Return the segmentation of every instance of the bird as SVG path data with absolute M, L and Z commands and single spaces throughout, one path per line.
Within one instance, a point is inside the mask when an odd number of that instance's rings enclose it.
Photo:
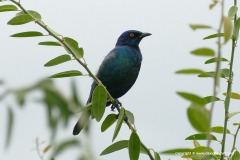
M 121 103 L 117 100 L 129 91 L 129 90 L 134 84 L 139 74 L 140 68 L 141 68 L 142 56 L 139 46 L 139 44 L 143 38 L 151 35 L 151 33 L 142 32 L 135 30 L 127 30 L 120 35 L 116 43 L 115 48 L 110 51 L 106 56 L 102 62 L 96 75 L 96 76 L 102 83 L 106 88 L 110 94 L 116 101 Z M 88 120 L 91 114 L 91 111 L 84 111 L 74 127 L 73 131 L 73 135 L 78 135 L 87 123 Z M 89 97 L 86 104 L 91 103 L 93 91 L 99 85 L 94 81 L 91 86 Z

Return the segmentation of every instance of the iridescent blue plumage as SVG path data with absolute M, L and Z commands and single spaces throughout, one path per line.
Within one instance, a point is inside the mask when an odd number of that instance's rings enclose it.
M 139 46 L 140 41 L 145 37 L 151 35 L 150 33 L 143 33 L 139 31 L 134 30 L 130 30 L 121 34 L 117 41 L 115 48 L 106 56 L 101 65 L 96 75 L 106 87 L 112 97 L 116 99 L 122 96 L 132 87 L 136 80 L 138 76 L 141 67 L 142 55 Z M 82 127 L 80 123 L 81 119 L 80 119 L 74 128 L 73 134 L 76 135 L 81 131 Z M 91 102 L 92 93 L 97 85 L 96 82 L 93 82 L 87 104 Z

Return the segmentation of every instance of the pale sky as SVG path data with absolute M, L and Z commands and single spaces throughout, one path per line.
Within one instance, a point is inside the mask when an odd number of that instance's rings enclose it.
M 133 112 L 135 116 L 137 131 L 142 141 L 150 148 L 160 151 L 180 147 L 193 147 L 192 142 L 183 140 L 188 136 L 197 133 L 191 126 L 187 119 L 186 110 L 190 103 L 177 96 L 175 91 L 185 91 L 195 93 L 202 96 L 208 96 L 212 94 L 212 79 L 201 79 L 194 76 L 185 76 L 173 74 L 176 70 L 186 68 L 198 68 L 209 71 L 214 69 L 214 65 L 204 65 L 206 58 L 191 56 L 190 51 L 196 48 L 208 46 L 216 50 L 216 44 L 214 40 L 203 41 L 202 38 L 214 32 L 212 31 L 192 31 L 189 27 L 189 23 L 197 23 L 208 24 L 218 28 L 219 22 L 219 8 L 209 11 L 208 6 L 212 0 L 199 1 L 187 0 L 160 1 L 156 0 L 145 1 L 141 0 L 75 0 L 61 1 L 53 0 L 49 1 L 45 0 L 40 1 L 20 0 L 25 8 L 38 11 L 42 16 L 45 23 L 62 35 L 71 37 L 77 40 L 84 49 L 85 53 L 85 58 L 91 70 L 95 72 L 106 54 L 113 48 L 119 35 L 126 30 L 133 29 L 151 33 L 152 36 L 145 38 L 140 45 L 143 56 L 142 67 L 137 81 L 131 90 L 125 95 L 120 100 L 125 108 Z M 47 68 L 42 66 L 49 60 L 66 52 L 60 48 L 37 46 L 38 42 L 52 39 L 48 37 L 19 39 L 8 37 L 15 33 L 33 30 L 44 31 L 34 23 L 18 26 L 8 26 L 6 22 L 14 16 L 14 12 L 9 13 L 1 13 L 0 24 L 0 48 L 1 52 L 0 65 L 0 79 L 4 79 L 10 87 L 19 87 L 36 81 L 58 72 L 73 69 L 78 69 L 86 73 L 76 62 L 69 62 L 55 67 Z M 0 159 L 10 160 L 19 159 L 38 159 L 36 152 L 30 150 L 35 146 L 33 142 L 36 137 L 49 142 L 43 107 L 30 103 L 23 109 L 16 108 L 16 120 L 11 145 L 8 151 L 4 151 L 4 142 L 6 123 L 6 104 L 1 103 L 0 110 Z M 124 159 L 129 159 L 127 150 L 119 151 L 103 157 L 98 157 L 102 150 L 111 144 L 114 127 L 103 133 L 100 132 L 101 123 L 93 122 L 92 131 L 92 148 L 98 160 Z M 90 90 L 91 80 L 85 76 L 76 78 L 81 96 L 86 101 Z M 223 107 L 221 103 L 217 103 L 214 111 L 213 126 L 223 125 Z M 238 88 L 240 84 L 239 73 L 239 47 L 236 51 L 234 91 L 239 93 Z M 72 138 L 72 129 L 78 118 L 77 114 L 70 126 L 60 133 L 59 139 L 68 137 Z M 55 81 L 64 93 L 69 94 L 69 79 L 59 79 Z M 128 139 L 131 133 L 125 125 L 116 140 Z M 56 160 L 71 159 L 76 158 L 70 152 L 59 156 Z M 230 43 L 224 47 L 223 56 L 230 58 Z M 239 102 L 233 101 L 230 111 L 239 111 Z M 240 117 L 235 117 L 229 124 L 229 129 L 236 132 L 231 123 L 239 121 Z M 226 90 L 226 82 L 224 79 L 221 84 L 221 93 Z M 217 151 L 221 148 L 217 142 L 212 142 L 213 146 Z M 181 159 L 178 157 L 162 156 L 162 159 Z M 233 143 L 230 136 L 229 146 Z M 73 138 L 85 138 L 81 135 Z M 201 145 L 206 145 L 205 141 L 201 141 Z M 139 159 L 147 159 L 144 155 Z M 229 1 L 226 8 L 231 5 Z M 219 97 L 224 98 L 220 93 Z

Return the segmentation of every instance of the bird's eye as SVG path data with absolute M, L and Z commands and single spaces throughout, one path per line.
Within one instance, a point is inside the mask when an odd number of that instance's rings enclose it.
M 130 33 L 130 35 L 129 36 L 133 38 L 135 36 L 134 33 Z

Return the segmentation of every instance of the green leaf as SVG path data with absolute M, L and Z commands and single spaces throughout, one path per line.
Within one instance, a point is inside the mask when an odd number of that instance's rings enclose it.
M 208 140 L 208 134 L 206 133 L 202 133 L 198 134 L 195 134 L 190 136 L 185 139 L 186 140 Z M 210 134 L 211 138 L 211 140 L 217 140 L 217 138 L 213 135 Z
M 190 24 L 190 28 L 194 30 L 201 29 L 211 29 L 212 27 L 208 25 L 196 24 Z
M 224 127 L 220 126 L 214 126 L 216 127 L 212 127 L 211 126 L 210 131 L 216 133 L 221 133 L 221 135 L 224 131 Z M 227 128 L 227 134 L 230 134 L 230 132 Z M 240 112 L 239 111 L 239 113 L 240 113 Z
M 234 41 L 238 40 L 239 35 L 240 23 L 240 19 L 239 17 L 236 21 L 235 26 L 234 24 L 233 37 L 232 35 L 233 40 L 236 40 Z
M 193 127 L 194 128 L 198 131 L 203 132 L 208 132 L 209 124 L 209 111 L 204 107 L 200 106 L 196 104 L 192 104 L 189 108 L 188 106 L 187 113 L 189 121 Z
M 210 11 L 212 9 L 217 5 L 219 1 L 217 0 L 213 0 L 213 1 L 209 6 Z
M 4 5 L 0 6 L 0 12 L 13 11 L 17 11 L 18 9 L 16 6 L 12 5 Z
M 205 72 L 198 75 L 198 77 L 204 78 L 211 77 L 215 77 L 215 74 L 217 73 L 213 72 Z M 225 78 L 224 74 L 221 73 L 220 76 L 221 78 Z
M 32 10 L 27 10 L 27 11 L 30 15 L 32 17 L 37 20 L 41 20 L 42 19 L 41 15 L 37 12 Z M 18 15 L 22 15 L 27 14 L 23 11 L 22 11 L 17 14 Z
M 237 151 L 235 151 L 234 154 L 233 154 L 231 159 L 234 160 L 240 160 L 240 153 Z
M 228 116 L 229 119 L 234 116 L 240 113 L 240 112 L 231 112 L 233 113 L 229 113 Z
M 206 101 L 201 97 L 197 95 L 191 93 L 183 92 L 177 92 L 178 95 L 187 100 L 200 105 L 205 105 L 206 103 Z
M 119 114 L 117 123 L 115 129 L 113 136 L 112 141 L 114 141 L 118 134 L 122 125 L 123 121 L 125 117 L 125 109 L 122 107 Z
M 192 149 L 190 148 L 175 148 L 177 149 L 173 149 L 162 151 L 161 154 L 165 154 L 176 155 L 178 153 L 191 153 L 192 151 Z
M 205 64 L 207 64 L 214 63 L 218 61 L 218 58 L 214 57 L 216 58 L 211 58 L 206 61 L 205 60 Z M 220 61 L 225 62 L 230 62 L 225 58 L 221 58 Z
M 211 96 L 206 96 L 208 97 L 204 97 L 204 99 L 206 103 L 206 104 L 210 103 L 214 101 L 220 101 L 220 98 Z
M 82 58 L 83 56 L 83 48 L 79 48 L 78 46 L 78 42 L 77 41 L 73 39 L 68 37 L 64 37 L 64 39 L 65 43 L 69 46 L 72 51 L 77 58 Z
M 196 49 L 190 52 L 194 55 L 201 56 L 214 56 L 215 54 L 215 53 L 212 49 L 208 48 L 199 48 L 197 49 Z
M 234 126 L 236 126 L 240 125 L 240 123 L 233 123 Z
M 128 140 L 123 140 L 116 142 L 113 144 L 109 146 L 100 154 L 101 156 L 104 155 L 117 151 L 128 147 Z
M 179 74 L 199 74 L 205 72 L 199 69 L 182 69 L 177 71 L 174 73 Z
M 135 122 L 133 113 L 127 110 L 125 110 L 126 117 L 127 117 L 129 122 L 132 124 L 134 124 L 134 122 Z
M 216 33 L 218 34 L 214 34 L 204 37 L 203 40 L 215 38 L 221 37 L 225 36 L 224 33 Z
M 128 147 L 129 155 L 130 160 L 138 160 L 139 158 L 140 153 L 140 149 L 141 143 L 139 137 L 136 132 L 132 132 L 131 137 L 130 135 L 129 143 Z
M 215 77 L 216 72 L 214 71 L 210 72 L 205 72 L 198 75 L 198 77 L 204 78 L 209 77 Z M 229 73 L 229 69 L 221 69 L 220 72 L 220 78 L 224 78 L 229 77 L 230 71 Z
M 6 135 L 5 144 L 5 148 L 7 148 L 10 144 L 12 133 L 14 122 L 14 116 L 13 111 L 9 106 L 8 108 L 7 124 Z
M 159 153 L 155 152 L 154 153 L 154 159 L 157 160 L 161 160 Z
M 71 147 L 78 147 L 80 144 L 78 140 L 73 139 L 71 140 L 67 140 L 58 145 L 57 146 L 53 154 L 53 158 L 54 157 L 60 153 L 61 153 L 66 150 L 70 148 Z
M 20 25 L 28 23 L 33 21 L 34 20 L 30 15 L 26 14 L 21 14 L 23 15 L 19 15 L 13 18 L 9 21 L 8 22 L 7 24 L 12 25 Z
M 229 19 L 230 18 L 233 18 L 237 12 L 238 8 L 237 6 L 233 6 L 229 9 L 228 14 Z
M 81 76 L 82 74 L 80 71 L 76 70 L 69 70 L 71 71 L 66 71 L 55 74 L 51 76 L 48 77 L 51 78 L 57 78 L 70 77 L 77 76 Z
M 107 99 L 107 93 L 105 87 L 101 85 L 97 86 L 94 90 L 92 97 L 92 104 L 93 108 L 92 106 L 93 113 L 97 121 L 99 122 L 103 116 L 105 111 Z
M 46 41 L 44 42 L 40 42 L 39 45 L 43 45 L 52 46 L 63 46 L 58 42 L 50 41 Z
M 231 18 L 227 17 L 224 16 L 223 20 L 224 34 L 224 44 L 228 42 L 230 39 L 232 35 L 232 27 L 233 29 L 232 25 Z
M 70 56 L 65 54 L 66 55 L 62 55 L 55 58 L 47 62 L 44 66 L 47 67 L 53 66 L 66 62 L 71 60 L 71 57 Z
M 101 132 L 103 132 L 107 130 L 117 119 L 117 115 L 115 114 L 109 114 L 105 119 L 102 124 L 101 127 Z
M 28 31 L 30 32 L 25 32 L 17 33 L 10 36 L 12 37 L 31 37 L 42 36 L 44 35 L 40 32 L 34 31 Z
M 233 92 L 231 94 L 231 98 L 233 99 L 240 100 L 240 94 Z M 226 92 L 222 94 L 226 96 L 228 94 Z

